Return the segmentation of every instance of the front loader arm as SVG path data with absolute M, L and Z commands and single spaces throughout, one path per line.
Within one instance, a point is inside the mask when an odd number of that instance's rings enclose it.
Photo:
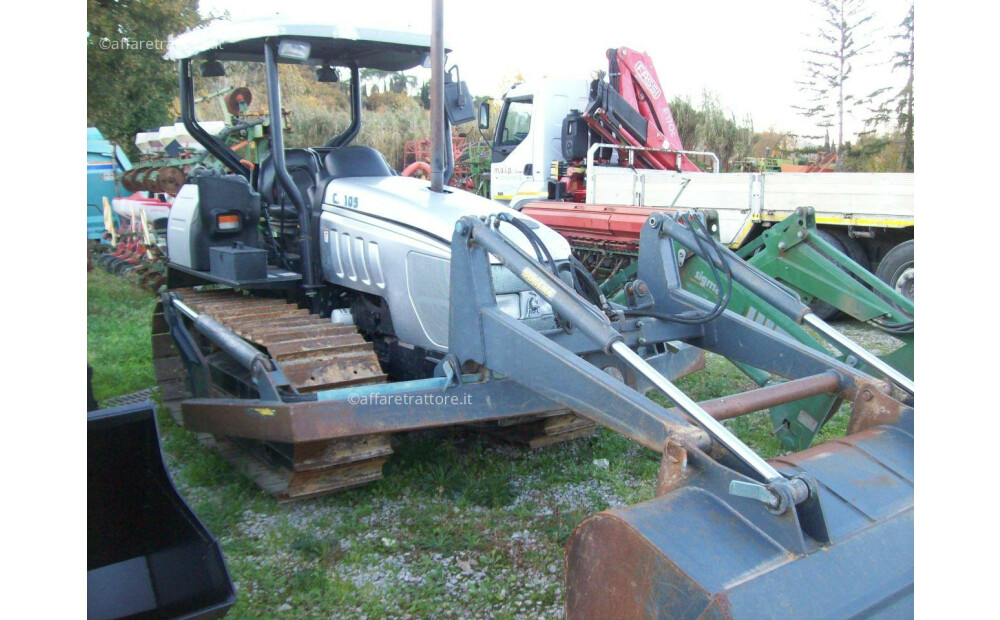
M 650 315 L 640 320 L 591 304 L 546 266 L 527 255 L 491 225 L 493 218 L 459 220 L 452 239 L 450 350 L 464 370 L 496 373 L 662 453 L 656 498 L 628 509 L 606 511 L 582 521 L 567 545 L 567 617 L 818 617 L 835 605 L 834 617 L 863 616 L 877 609 L 905 610 L 912 592 L 912 521 L 912 409 L 889 397 L 887 385 L 797 342 L 725 310 L 702 325 L 675 325 Z M 669 381 L 655 373 L 626 344 L 626 333 L 638 331 L 648 346 L 670 337 L 671 330 L 701 345 L 798 377 L 789 382 L 705 403 L 695 403 Z M 853 403 L 850 437 L 780 459 L 766 462 L 716 421 L 731 407 L 736 414 L 817 394 L 834 394 Z M 640 274 L 658 270 L 673 290 L 659 291 L 656 300 L 644 299 L 650 291 L 633 291 L 628 308 L 647 308 L 653 314 L 684 316 L 710 309 L 711 303 L 679 288 L 672 241 L 657 229 L 643 241 L 652 251 L 640 252 Z M 568 331 L 537 333 L 498 310 L 489 274 L 491 255 L 548 301 Z M 646 377 L 677 406 L 666 410 L 561 345 L 581 336 Z M 776 591 L 775 581 L 788 586 Z
M 713 451 L 721 450 L 740 471 L 766 484 L 786 485 L 781 476 L 716 420 L 714 416 L 655 371 L 628 347 L 623 332 L 641 333 L 638 343 L 668 342 L 684 335 L 691 343 L 793 379 L 808 379 L 817 375 L 836 376 L 836 388 L 822 381 L 805 381 L 794 384 L 805 391 L 787 395 L 789 400 L 832 391 L 848 401 L 859 402 L 861 392 L 885 394 L 885 386 L 848 366 L 733 313 L 725 312 L 702 326 L 681 325 L 679 329 L 666 320 L 617 318 L 613 320 L 578 295 L 573 289 L 484 221 L 467 216 L 458 222 L 452 243 L 451 306 L 449 348 L 463 366 L 480 366 L 514 380 L 649 447 L 663 451 L 665 440 L 674 434 L 691 436 L 691 424 L 711 436 Z M 558 343 L 565 338 L 561 331 L 543 335 L 516 323 L 497 309 L 489 274 L 489 255 L 497 257 L 514 274 L 546 299 L 572 330 L 583 334 L 600 350 L 613 355 L 639 375 L 644 376 L 677 405 L 677 410 L 666 410 L 595 367 Z M 673 314 L 704 312 L 709 302 L 676 288 L 653 303 L 652 310 Z M 897 418 L 906 407 L 886 397 L 878 402 Z M 669 264 L 660 271 L 676 270 L 671 251 L 660 255 Z M 671 244 L 653 239 L 660 248 Z M 864 404 L 856 412 L 865 418 Z

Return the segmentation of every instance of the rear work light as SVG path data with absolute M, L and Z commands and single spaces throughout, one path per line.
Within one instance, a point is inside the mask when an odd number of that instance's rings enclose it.
M 228 213 L 226 214 L 220 214 L 216 216 L 216 228 L 220 231 L 237 231 L 241 229 L 240 215 L 235 213 Z

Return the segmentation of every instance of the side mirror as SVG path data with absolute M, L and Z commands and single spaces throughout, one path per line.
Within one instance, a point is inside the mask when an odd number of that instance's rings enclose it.
M 490 122 L 490 105 L 489 101 L 485 101 L 480 104 L 478 114 L 478 125 L 480 130 L 485 130 L 489 128 Z
M 467 85 L 464 81 L 451 81 L 450 74 L 446 74 L 444 88 L 444 101 L 446 114 L 450 123 L 455 126 L 474 120 L 475 116 L 472 99 L 469 93 Z

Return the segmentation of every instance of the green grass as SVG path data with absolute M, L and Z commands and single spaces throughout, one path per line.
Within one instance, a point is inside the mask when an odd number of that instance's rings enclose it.
M 95 397 L 98 401 L 150 387 L 156 383 L 151 361 L 150 324 L 156 297 L 149 291 L 133 286 L 95 266 L 94 270 L 88 273 L 87 300 L 87 362 L 93 369 L 92 385 Z
M 497 444 L 474 432 L 453 428 L 397 434 L 393 439 L 394 455 L 384 469 L 385 478 L 365 487 L 282 506 L 232 469 L 215 451 L 208 449 L 161 412 L 159 419 L 164 457 L 180 492 L 221 544 L 239 596 L 231 618 L 396 617 L 552 618 L 562 616 L 564 544 L 577 522 L 610 506 L 630 505 L 653 498 L 660 455 L 604 428 L 589 437 L 533 451 Z M 155 296 L 96 269 L 88 275 L 88 361 L 95 369 L 94 386 L 99 400 L 153 386 L 148 333 Z M 698 401 L 751 388 L 749 380 L 723 359 L 709 355 L 706 370 L 679 381 L 680 386 Z M 780 453 L 765 412 L 727 422 L 734 432 L 767 457 Z M 847 414 L 841 411 L 820 436 L 843 435 Z M 594 465 L 598 459 L 608 460 L 607 470 Z

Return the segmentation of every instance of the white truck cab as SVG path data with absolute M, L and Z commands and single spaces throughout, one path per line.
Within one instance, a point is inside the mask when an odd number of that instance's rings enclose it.
M 518 210 L 527 202 L 546 198 L 551 163 L 562 159 L 561 140 L 563 120 L 571 110 L 584 110 L 587 106 L 589 91 L 589 80 L 544 78 L 531 84 L 519 83 L 511 87 L 505 95 L 497 123 L 492 149 L 491 180 L 491 198 Z

